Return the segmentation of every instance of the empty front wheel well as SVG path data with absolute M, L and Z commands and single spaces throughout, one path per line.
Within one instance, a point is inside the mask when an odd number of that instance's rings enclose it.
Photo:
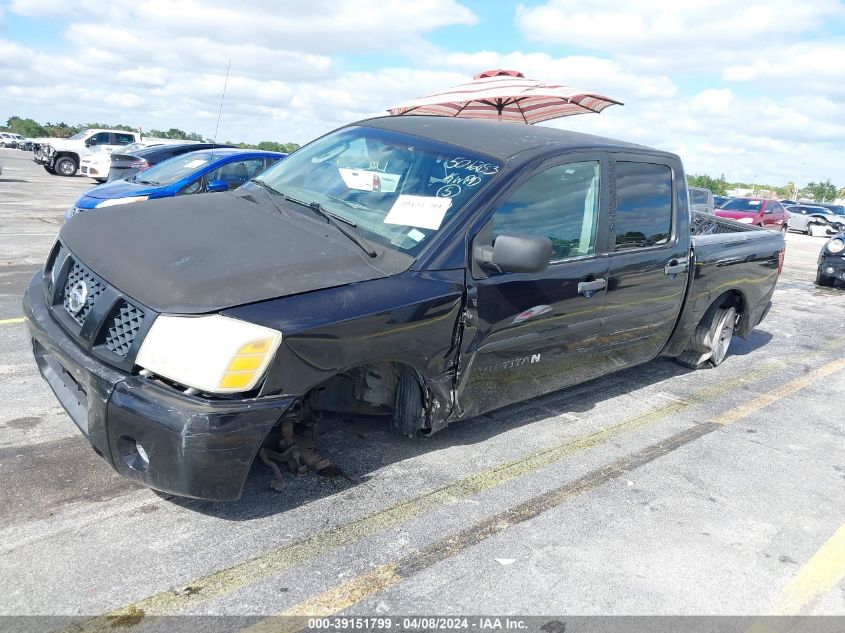
M 311 417 L 338 416 L 342 417 L 381 416 L 390 421 L 397 430 L 404 435 L 412 435 L 426 428 L 430 396 L 419 371 L 405 363 L 386 361 L 381 361 L 346 368 L 310 390 L 303 399 L 306 415 Z

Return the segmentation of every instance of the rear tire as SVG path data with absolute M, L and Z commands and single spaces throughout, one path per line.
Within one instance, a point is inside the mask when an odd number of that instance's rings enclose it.
M 422 394 L 415 372 L 405 365 L 396 365 L 397 385 L 395 395 L 393 425 L 396 430 L 403 435 L 412 437 L 422 428 L 423 410 L 423 401 Z
M 735 307 L 731 306 L 723 307 L 715 303 L 704 316 L 694 332 L 687 348 L 676 360 L 680 365 L 693 369 L 697 369 L 709 365 L 715 367 L 721 364 L 726 357 L 736 327 L 737 315 Z
M 68 177 L 73 176 L 77 173 L 78 167 L 76 160 L 69 156 L 62 156 L 55 161 L 53 169 L 57 175 Z

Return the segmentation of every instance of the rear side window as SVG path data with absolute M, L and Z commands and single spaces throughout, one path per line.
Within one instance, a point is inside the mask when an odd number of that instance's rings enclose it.
M 708 197 L 706 192 L 699 190 L 695 189 L 691 189 L 690 194 L 691 202 L 694 204 L 699 204 L 706 205 L 708 202 Z
M 616 251 L 647 247 L 659 246 L 668 243 L 671 235 L 672 215 L 672 174 L 669 166 L 647 163 L 619 161 L 616 165 L 617 203 L 614 222 Z
M 120 145 L 128 145 L 135 142 L 135 138 L 132 135 L 123 133 L 114 133 L 115 140 L 115 144 Z
M 589 255 L 595 253 L 596 229 L 599 215 L 600 163 L 596 161 L 570 163 L 550 168 L 535 175 L 523 184 L 498 208 L 493 217 L 493 238 L 505 233 L 538 237 L 548 237 L 553 243 L 553 260 Z

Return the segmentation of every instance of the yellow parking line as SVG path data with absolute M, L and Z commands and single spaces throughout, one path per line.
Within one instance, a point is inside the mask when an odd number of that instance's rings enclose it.
M 0 325 L 17 324 L 26 322 L 26 317 L 19 317 L 15 318 L 4 319 L 0 320 Z
M 736 408 L 730 410 L 712 421 L 717 424 L 726 425 L 731 423 L 763 408 L 776 401 L 793 394 L 815 383 L 821 378 L 845 368 L 845 359 L 840 359 L 824 366 L 774 390 L 761 395 Z
M 484 520 L 454 535 L 450 535 L 402 559 L 379 567 L 375 579 L 370 571 L 289 608 L 279 615 L 315 615 L 326 616 L 339 613 L 436 564 L 459 554 L 473 546 L 518 524 L 535 517 L 603 484 L 611 479 L 662 456 L 723 426 L 738 421 L 765 406 L 789 396 L 807 385 L 807 380 L 830 374 L 845 367 L 845 358 L 827 364 L 805 376 L 792 381 L 767 395 L 766 399 L 754 398 L 755 406 L 742 405 L 715 419 L 697 424 L 687 430 L 598 469 L 574 482 L 538 496 L 516 507 Z M 813 599 L 833 587 L 845 574 L 845 525 L 831 540 L 812 558 L 784 591 L 784 598 L 779 613 L 793 613 L 799 611 Z M 249 633 L 264 633 L 278 628 L 279 621 L 272 616 L 243 630 Z
M 801 569 L 788 585 L 781 592 L 773 611 L 774 615 L 795 615 L 799 614 L 816 600 L 834 588 L 839 582 L 845 578 L 845 523 L 834 534 L 812 557 Z
M 769 375 L 776 370 L 791 366 L 796 362 L 845 346 L 845 337 L 838 337 L 819 347 L 788 358 L 767 363 L 734 379 L 706 388 L 687 396 L 685 400 L 658 407 L 628 420 L 570 440 L 505 464 L 489 468 L 454 482 L 438 490 L 399 502 L 371 514 L 300 541 L 270 550 L 232 566 L 186 582 L 192 590 L 183 594 L 167 590 L 144 598 L 113 611 L 86 621 L 80 631 L 108 630 L 111 622 L 127 617 L 177 614 L 213 599 L 228 595 L 271 576 L 293 568 L 325 554 L 401 524 L 445 504 L 480 493 L 555 463 L 578 452 L 588 450 L 637 429 L 646 428 L 714 398 L 739 389 Z

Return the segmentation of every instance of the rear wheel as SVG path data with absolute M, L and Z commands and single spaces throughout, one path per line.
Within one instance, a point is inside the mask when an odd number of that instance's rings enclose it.
M 76 160 L 69 156 L 62 156 L 55 161 L 54 166 L 55 173 L 62 176 L 72 176 L 76 174 L 78 167 Z
M 687 349 L 676 359 L 678 363 L 684 366 L 695 369 L 708 365 L 715 367 L 722 363 L 726 356 L 736 327 L 737 315 L 735 307 L 731 306 L 723 307 L 719 304 L 714 304 L 704 316 L 694 332 Z

